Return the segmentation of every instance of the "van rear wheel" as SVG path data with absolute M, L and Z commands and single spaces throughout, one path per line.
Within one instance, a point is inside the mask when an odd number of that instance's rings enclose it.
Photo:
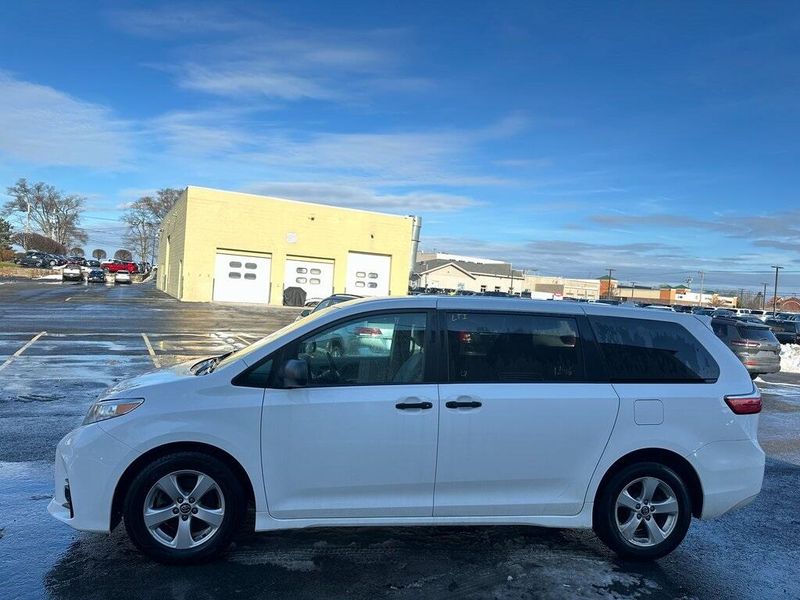
M 687 487 L 678 474 L 667 466 L 652 462 L 642 462 L 625 467 L 612 476 L 598 495 L 594 511 L 594 529 L 599 538 L 622 558 L 637 560 L 654 560 L 667 555 L 679 545 L 687 533 L 691 519 L 691 502 Z

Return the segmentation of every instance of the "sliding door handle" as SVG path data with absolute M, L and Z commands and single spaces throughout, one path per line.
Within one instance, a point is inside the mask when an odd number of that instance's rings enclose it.
M 424 401 L 420 402 L 402 402 L 395 405 L 397 409 L 401 410 L 420 409 L 424 410 L 431 409 L 433 405 L 431 402 Z
M 478 401 L 449 401 L 444 405 L 448 408 L 454 409 L 459 408 L 469 408 L 474 409 L 482 406 L 482 403 Z

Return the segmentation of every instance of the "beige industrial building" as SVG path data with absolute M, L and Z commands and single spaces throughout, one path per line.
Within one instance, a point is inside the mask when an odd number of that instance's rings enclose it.
M 308 299 L 322 298 L 334 293 L 349 293 L 365 296 L 406 295 L 408 290 L 409 275 L 419 236 L 420 218 L 411 216 L 401 216 L 199 187 L 188 186 L 164 220 L 159 238 L 157 287 L 180 300 L 198 302 L 219 301 L 282 305 L 286 288 L 300 288 Z

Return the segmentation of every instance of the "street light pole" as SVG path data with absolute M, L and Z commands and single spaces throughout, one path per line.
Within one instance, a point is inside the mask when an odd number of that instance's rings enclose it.
M 767 285 L 769 285 L 765 282 L 763 282 L 762 306 L 762 311 L 765 311 L 766 293 Z
M 701 278 L 700 288 L 699 305 L 703 306 L 704 284 L 704 275 L 705 275 L 704 271 L 699 271 L 699 274 Z
M 635 292 L 635 288 L 636 282 L 634 281 L 632 281 L 631 299 L 633 302 Z
M 612 273 L 616 270 L 609 267 L 608 272 L 608 277 L 607 281 L 608 285 L 607 294 L 607 298 L 610 299 L 612 298 L 611 287 Z
M 777 302 L 778 279 L 779 270 L 784 267 L 773 265 L 772 268 L 775 269 L 774 297 L 773 298 L 773 318 L 776 314 Z

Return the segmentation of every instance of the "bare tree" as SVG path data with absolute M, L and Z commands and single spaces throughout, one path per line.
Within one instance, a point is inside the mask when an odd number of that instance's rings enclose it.
M 130 251 L 126 249 L 118 249 L 114 254 L 114 259 L 127 262 L 132 261 L 133 257 Z
M 96 259 L 97 260 L 104 260 L 107 256 L 107 254 L 105 250 L 101 249 L 94 249 L 92 252 L 92 257 Z
M 41 182 L 31 184 L 24 178 L 20 178 L 15 185 L 7 188 L 7 192 L 11 199 L 5 203 L 2 214 L 14 216 L 28 233 L 31 224 L 45 236 L 65 246 L 78 242 L 85 242 L 87 238 L 85 231 L 79 227 L 84 198 L 76 195 L 66 195 L 51 185 Z M 29 243 L 23 238 L 23 246 L 28 249 Z
M 155 196 L 143 196 L 131 204 L 123 218 L 127 226 L 127 230 L 124 239 L 125 243 L 132 248 L 141 261 L 150 262 L 154 257 L 159 228 L 164 218 L 180 196 L 181 190 L 173 188 L 164 188 L 156 191 Z
M 69 249 L 69 253 L 71 257 L 72 256 L 85 257 L 85 252 L 83 248 L 79 247 L 74 247 Z
M 123 240 L 130 247 L 142 262 L 149 262 L 151 248 L 153 247 L 159 224 L 155 220 L 150 204 L 152 197 L 143 197 L 133 203 L 122 218 L 128 227 Z
M 26 234 L 22 232 L 17 232 L 12 235 L 12 242 L 21 246 L 27 244 L 28 249 L 37 250 L 42 252 L 61 255 L 66 253 L 66 247 L 58 242 L 52 239 L 37 233 L 32 233 Z

